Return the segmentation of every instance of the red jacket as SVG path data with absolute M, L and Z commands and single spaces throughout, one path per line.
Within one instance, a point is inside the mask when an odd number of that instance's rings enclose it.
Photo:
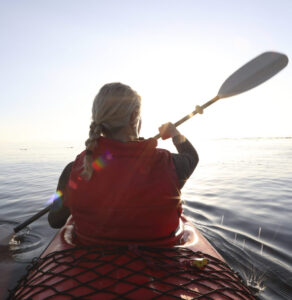
M 112 243 L 121 241 L 125 243 L 129 242 L 140 243 L 166 239 L 170 238 L 178 227 L 181 212 L 179 183 L 171 155 L 168 151 L 156 148 L 157 140 L 151 139 L 125 143 L 102 137 L 98 141 L 98 145 L 93 154 L 95 160 L 93 164 L 94 170 L 91 180 L 87 181 L 82 178 L 81 174 L 85 152 L 77 156 L 72 169 L 65 197 L 65 205 L 69 206 L 75 223 L 75 231 L 78 241 L 83 244 L 106 243 Z

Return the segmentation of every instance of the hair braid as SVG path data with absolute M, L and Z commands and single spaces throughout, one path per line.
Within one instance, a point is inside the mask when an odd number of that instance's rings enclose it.
M 86 153 L 84 159 L 83 170 L 82 174 L 86 179 L 90 179 L 92 175 L 93 171 L 92 162 L 93 164 L 93 151 L 94 149 L 97 145 L 97 141 L 101 134 L 101 125 L 98 124 L 94 121 L 93 120 L 90 126 L 89 137 L 86 141 L 85 143 L 86 149 Z

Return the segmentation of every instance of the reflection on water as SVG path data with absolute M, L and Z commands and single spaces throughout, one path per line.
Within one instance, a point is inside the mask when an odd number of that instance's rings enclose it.
M 235 271 L 239 272 L 246 282 L 258 292 L 261 299 L 291 299 L 292 291 L 292 233 L 291 229 L 292 209 L 292 139 L 242 139 L 240 140 L 217 140 L 194 143 L 200 155 L 199 166 L 183 189 L 182 197 L 185 202 L 185 214 L 191 217 L 198 228 L 213 244 Z M 0 278 L 0 299 L 6 292 L 7 288 L 12 288 L 19 277 L 24 273 L 27 263 L 34 257 L 39 256 L 56 232 L 48 227 L 46 215 L 13 237 L 13 228 L 45 207 L 46 203 L 54 192 L 59 175 L 66 164 L 74 159 L 80 148 L 70 145 L 56 145 L 43 147 L 23 146 L 0 148 L 0 268 L 8 276 Z

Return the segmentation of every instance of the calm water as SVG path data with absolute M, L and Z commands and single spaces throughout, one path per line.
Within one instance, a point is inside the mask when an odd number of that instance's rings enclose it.
M 225 258 L 235 271 L 239 272 L 249 285 L 257 288 L 260 299 L 292 299 L 292 139 L 225 139 L 199 142 L 195 144 L 200 156 L 199 166 L 185 186 L 182 197 L 185 201 L 185 214 L 191 217 L 196 225 Z M 66 163 L 73 160 L 81 146 L 64 145 L 52 146 L 2 145 L 0 151 L 0 266 L 1 270 L 0 283 L 0 298 L 5 298 L 7 289 L 12 288 L 24 272 L 29 261 L 40 254 L 54 235 L 56 231 L 49 228 L 46 217 L 42 217 L 20 233 L 14 239 L 10 239 L 13 227 L 22 222 L 46 206 L 48 200 L 54 192 L 59 175 Z

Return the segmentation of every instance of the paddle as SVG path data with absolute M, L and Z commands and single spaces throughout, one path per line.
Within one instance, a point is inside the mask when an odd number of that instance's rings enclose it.
M 285 67 L 288 63 L 288 57 L 283 54 L 275 52 L 265 52 L 247 63 L 232 74 L 227 78 L 220 88 L 217 96 L 213 98 L 201 106 L 197 106 L 195 110 L 178 121 L 174 124 L 176 127 L 180 125 L 198 113 L 203 113 L 203 110 L 220 99 L 229 97 L 234 96 L 249 90 L 257 86 L 266 81 L 275 75 Z M 160 133 L 153 137 L 157 139 L 161 138 L 160 137 Z
M 212 99 L 201 106 L 197 106 L 196 110 L 187 115 L 173 125 L 178 126 L 198 113 L 202 113 L 205 108 L 206 108 L 220 99 L 230 97 L 242 93 L 255 87 L 266 81 L 272 77 L 285 67 L 288 63 L 288 58 L 286 55 L 275 52 L 265 52 L 252 60 L 243 66 L 226 79 L 220 88 L 217 96 Z M 14 232 L 16 233 L 46 213 L 50 210 L 50 205 L 21 224 L 14 228 Z M 160 139 L 160 134 L 158 134 L 153 138 Z
M 49 206 L 40 211 L 34 215 L 33 216 L 22 223 L 14 228 L 14 232 L 16 233 L 18 232 L 33 222 L 38 219 L 49 211 L 51 207 L 51 205 L 49 205 Z

